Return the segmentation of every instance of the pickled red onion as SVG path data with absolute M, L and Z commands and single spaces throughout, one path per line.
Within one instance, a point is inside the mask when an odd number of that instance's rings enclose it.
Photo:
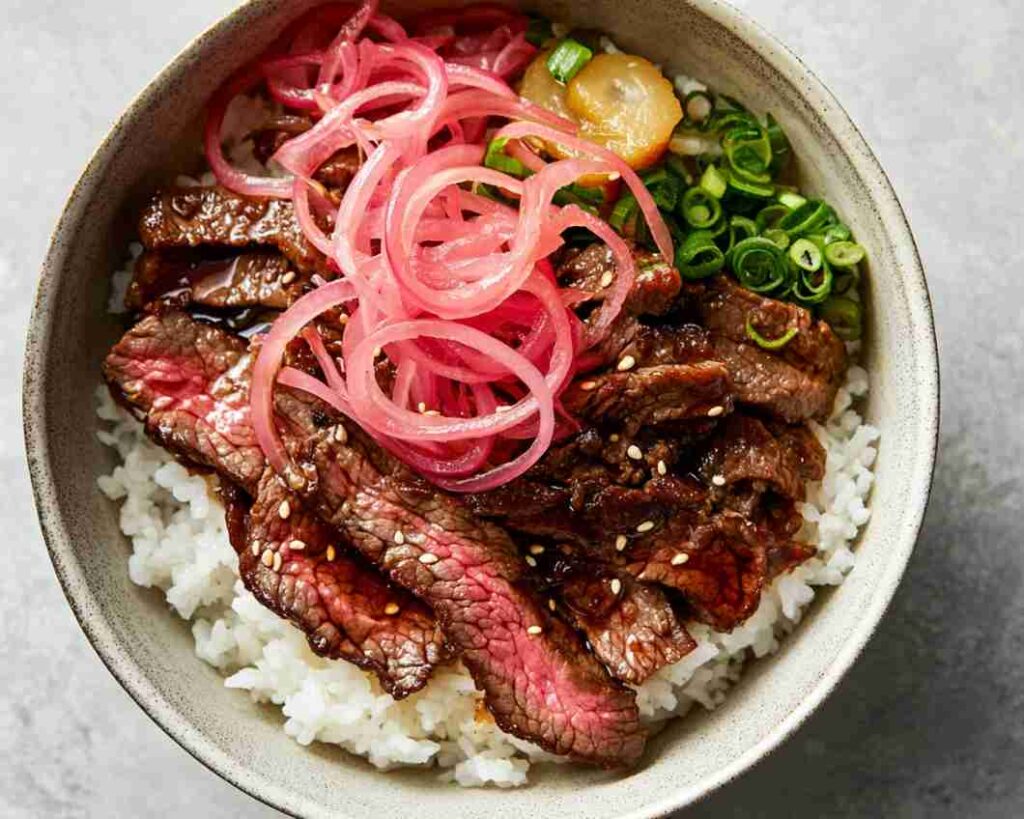
M 284 475 L 293 467 L 274 420 L 274 392 L 277 385 L 310 394 L 350 418 L 389 451 L 442 488 L 458 492 L 485 491 L 513 479 L 538 461 L 558 434 L 575 428 L 557 398 L 621 310 L 637 273 L 626 243 L 603 220 L 575 206 L 559 207 L 553 201 L 560 188 L 591 174 L 620 175 L 636 196 L 660 251 L 671 259 L 671 239 L 646 188 L 621 158 L 577 137 L 574 124 L 517 96 L 507 82 L 531 60 L 537 50 L 525 41 L 526 17 L 509 9 L 491 4 L 422 16 L 412 38 L 401 25 L 377 12 L 377 0 L 366 0 L 346 17 L 338 5 L 302 18 L 265 58 L 231 80 L 211 101 L 204 144 L 211 169 L 222 184 L 242 194 L 291 198 L 302 233 L 340 275 L 297 300 L 262 338 L 253 371 L 250 400 L 257 439 L 273 468 Z M 222 153 L 221 129 L 228 102 L 263 82 L 277 104 L 304 115 L 274 158 L 292 177 L 253 177 L 232 167 Z M 559 289 L 548 257 L 561 246 L 563 230 L 584 227 L 609 245 L 618 275 L 585 325 L 571 309 L 589 294 Z M 354 145 L 365 158 L 336 207 L 316 178 L 319 167 L 339 151 Z M 508 152 L 535 173 L 523 181 L 482 165 L 486 130 L 509 139 Z M 285 364 L 286 349 L 297 338 L 310 348 L 322 374 L 318 377 Z M 530 138 L 566 145 L 579 158 L 547 162 L 521 142 Z M 348 311 L 339 350 L 328 346 L 319 329 L 337 307 Z M 484 195 L 488 189 L 502 191 L 506 202 Z

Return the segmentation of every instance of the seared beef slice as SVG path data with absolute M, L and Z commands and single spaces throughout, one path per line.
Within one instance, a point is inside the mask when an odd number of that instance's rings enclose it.
M 500 727 L 553 751 L 603 765 L 631 764 L 641 756 L 645 738 L 632 693 L 612 680 L 566 625 L 553 617 L 529 589 L 526 568 L 505 531 L 476 519 L 461 503 L 414 478 L 350 425 L 346 443 L 340 442 L 336 424 L 323 429 L 327 411 L 283 390 L 279 392 L 278 418 L 285 440 L 309 480 L 304 492 L 321 516 L 398 584 L 430 604 L 452 646 L 461 652 Z M 229 376 L 224 371 L 240 362 L 243 342 L 217 329 L 201 325 L 180 314 L 146 318 L 118 344 L 106 363 L 106 376 L 116 389 L 132 384 L 131 404 L 147 418 L 147 427 L 170 426 L 168 413 L 180 412 L 180 384 L 190 385 L 185 401 L 203 392 L 203 385 Z M 205 413 L 190 412 L 175 418 L 202 431 L 167 430 L 161 440 L 199 442 L 197 461 L 213 467 L 221 450 L 235 463 L 238 458 L 224 431 L 239 419 L 210 400 Z M 243 366 L 230 374 L 242 382 L 249 376 Z M 227 367 L 201 366 L 208 359 L 224 363 Z M 175 395 L 163 394 L 167 384 Z
M 245 248 L 255 246 L 275 247 L 301 272 L 329 272 L 326 259 L 306 239 L 298 223 L 292 204 L 289 200 L 251 198 L 238 195 L 218 186 L 210 187 L 176 188 L 158 193 L 145 208 L 139 221 L 139 233 L 143 246 L 149 250 L 196 247 Z
M 188 462 L 209 468 L 257 498 L 246 545 L 241 550 L 240 567 L 244 583 L 266 605 L 307 632 L 313 650 L 326 656 L 340 656 L 374 671 L 387 691 L 400 698 L 423 686 L 433 666 L 448 656 L 443 636 L 425 607 L 402 590 L 392 588 L 376 570 L 338 546 L 329 560 L 326 547 L 341 542 L 332 530 L 301 514 L 297 500 L 295 521 L 265 515 L 277 492 L 249 421 L 247 343 L 178 312 L 145 318 L 117 344 L 105 362 L 104 373 L 114 395 L 144 421 L 149 436 Z M 254 540 L 262 541 L 258 564 L 249 558 Z M 283 548 L 308 538 L 308 550 Z M 399 607 L 392 615 L 383 610 L 391 601 Z M 281 553 L 282 563 L 275 564 L 274 554 Z M 270 566 L 262 562 L 268 550 Z M 289 536 L 290 528 L 301 533 Z
M 534 593 L 523 561 L 505 530 L 475 517 L 464 504 L 415 477 L 349 424 L 345 436 L 315 427 L 312 410 L 302 401 L 281 392 L 277 409 L 291 454 L 309 480 L 307 493 L 323 517 L 343 532 L 373 564 L 383 567 L 394 581 L 428 602 L 483 693 L 488 707 L 501 729 L 539 744 L 547 750 L 605 766 L 631 764 L 640 757 L 645 739 L 632 693 L 612 680 L 563 622 L 553 617 Z
M 240 555 L 240 570 L 245 584 L 264 605 L 304 629 L 315 652 L 323 656 L 344 659 L 375 672 L 387 690 L 398 698 L 423 687 L 434 668 L 450 657 L 432 612 L 403 590 L 394 588 L 378 573 L 359 559 L 345 554 L 334 531 L 309 512 L 270 469 L 260 481 L 257 497 L 250 514 L 246 544 Z
M 688 284 L 682 293 L 688 308 L 694 312 L 711 336 L 716 358 L 724 362 L 729 370 L 736 396 L 740 402 L 762 407 L 792 424 L 812 418 L 824 419 L 830 412 L 846 366 L 845 346 L 825 322 L 817 321 L 804 308 L 765 297 L 744 289 L 727 276 L 718 276 L 706 283 Z M 778 351 L 763 350 L 747 337 L 747 319 L 767 338 L 779 338 L 791 327 L 799 331 Z

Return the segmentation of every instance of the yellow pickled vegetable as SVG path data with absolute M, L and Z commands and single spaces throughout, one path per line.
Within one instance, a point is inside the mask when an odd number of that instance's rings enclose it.
M 643 58 L 622 53 L 596 55 L 566 86 L 565 104 L 580 126 L 580 135 L 596 142 L 615 152 L 636 169 L 645 168 L 655 163 L 665 151 L 674 129 L 682 118 L 682 109 L 671 84 L 653 64 Z
M 543 107 L 578 123 L 581 136 L 612 150 L 638 170 L 656 162 L 665 150 L 675 127 L 682 118 L 682 109 L 671 84 L 652 63 L 642 58 L 621 53 L 596 55 L 566 86 L 557 82 L 547 69 L 548 52 L 542 52 L 527 68 L 519 88 L 522 96 Z M 554 145 L 544 145 L 545 150 L 556 158 L 568 158 L 574 154 Z M 586 180 L 592 184 L 597 180 Z

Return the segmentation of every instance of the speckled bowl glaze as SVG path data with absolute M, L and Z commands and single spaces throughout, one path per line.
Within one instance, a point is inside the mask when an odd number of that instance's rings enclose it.
M 548 768 L 520 791 L 464 790 L 439 784 L 432 772 L 379 773 L 360 760 L 324 746 L 302 749 L 283 733 L 278 709 L 255 705 L 243 694 L 225 689 L 218 674 L 195 658 L 188 626 L 168 612 L 160 594 L 131 585 L 125 570 L 129 547 L 117 526 L 117 508 L 98 492 L 95 478 L 112 467 L 111 454 L 96 441 L 92 398 L 102 357 L 120 328 L 106 310 L 109 272 L 122 263 L 139 202 L 162 178 L 197 165 L 197 123 L 205 99 L 230 72 L 268 43 L 284 22 L 315 3 L 310 0 L 252 0 L 201 36 L 147 87 L 102 143 L 71 195 L 46 257 L 28 343 L 24 388 L 26 442 L 39 515 L 58 577 L 87 636 L 117 679 L 156 722 L 199 760 L 251 795 L 292 814 L 306 816 L 385 817 L 518 816 L 651 817 L 687 805 L 731 779 L 775 748 L 822 702 L 857 656 L 881 619 L 912 551 L 929 492 L 938 420 L 938 373 L 932 320 L 923 272 L 905 216 L 881 168 L 838 102 L 797 58 L 751 21 L 718 0 L 553 0 L 538 7 L 556 19 L 611 31 L 624 48 L 640 51 L 673 71 L 696 76 L 781 119 L 795 146 L 803 185 L 833 201 L 868 249 L 873 268 L 867 282 L 870 319 L 865 348 L 872 386 L 866 417 L 882 431 L 873 514 L 859 544 L 857 564 L 844 585 L 822 597 L 776 657 L 753 663 L 723 708 L 676 722 L 651 742 L 643 766 L 625 775 L 572 766 Z

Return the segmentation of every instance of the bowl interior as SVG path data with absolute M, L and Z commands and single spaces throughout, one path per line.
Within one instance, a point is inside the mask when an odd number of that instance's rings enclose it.
M 863 141 L 829 94 L 791 54 L 727 6 L 713 0 L 685 2 L 545 1 L 533 6 L 559 20 L 611 31 L 622 46 L 736 96 L 758 111 L 772 110 L 793 140 L 802 186 L 827 197 L 849 222 L 873 261 L 866 294 L 871 310 L 865 350 L 873 385 L 865 415 L 883 431 L 872 517 L 861 539 L 857 564 L 847 581 L 818 604 L 777 656 L 754 664 L 721 709 L 674 723 L 651 744 L 644 766 L 625 777 L 566 765 L 537 770 L 533 787 L 515 791 L 467 791 L 438 785 L 434 773 L 400 772 L 383 775 L 345 753 L 320 746 L 302 750 L 282 732 L 279 712 L 224 688 L 218 675 L 194 657 L 189 627 L 168 612 L 159 593 L 132 586 L 125 571 L 129 547 L 117 526 L 117 509 L 96 488 L 96 477 L 112 468 L 111 453 L 97 442 L 93 395 L 99 381 L 99 362 L 122 327 L 106 310 L 109 272 L 122 265 L 139 203 L 158 183 L 198 164 L 197 125 L 207 95 L 242 61 L 268 43 L 284 22 L 314 2 L 254 0 L 196 41 L 137 100 L 100 148 L 68 203 L 47 259 L 29 340 L 25 385 L 26 438 L 40 516 L 59 576 L 82 624 L 106 663 L 141 705 L 187 749 L 231 781 L 280 808 L 304 815 L 407 817 L 412 804 L 421 816 L 524 815 L 648 816 L 689 802 L 735 775 L 779 743 L 827 694 L 868 638 L 896 586 L 913 544 L 928 493 L 937 423 L 937 370 L 927 293 L 909 229 L 884 176 Z M 407 0 L 391 6 L 397 13 L 417 5 Z

